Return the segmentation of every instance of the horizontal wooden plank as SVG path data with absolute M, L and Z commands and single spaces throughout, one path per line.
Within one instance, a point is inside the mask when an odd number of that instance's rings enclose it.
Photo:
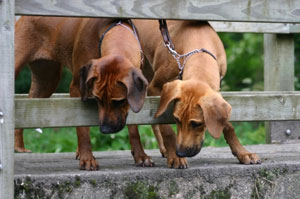
M 50 97 L 53 98 L 69 98 L 70 96 L 70 94 L 68 93 L 55 93 Z M 16 94 L 14 95 L 15 99 L 18 98 L 28 98 L 28 94 Z
M 79 98 L 68 98 L 63 96 L 45 99 L 29 99 L 24 97 L 15 97 L 15 125 L 19 128 L 51 127 L 84 126 L 93 126 L 98 124 L 97 106 L 95 101 L 92 99 L 85 103 L 81 102 Z M 277 121 L 300 120 L 300 92 L 224 92 L 222 94 L 227 101 L 231 104 L 232 110 L 231 121 Z M 159 101 L 159 97 L 147 97 L 142 110 L 138 113 L 130 112 L 127 119 L 127 124 L 151 124 L 174 123 L 172 115 L 172 107 L 169 107 L 166 113 L 157 119 L 153 119 L 153 115 L 155 114 Z
M 300 33 L 300 24 L 282 23 L 263 23 L 243 22 L 226 22 L 212 21 L 208 21 L 217 32 L 223 32 L 244 33 L 268 33 L 283 34 Z M 20 16 L 16 16 L 16 20 L 18 20 Z
M 300 24 L 277 23 L 261 23 L 241 22 L 224 22 L 210 21 L 210 23 L 214 29 L 218 32 L 225 32 L 246 33 L 273 33 L 278 34 L 276 33 L 283 34 L 300 33 Z
M 157 18 L 174 19 L 203 20 L 218 21 L 234 21 L 257 22 L 281 22 L 300 23 L 300 0 L 291 0 L 287 1 L 277 0 L 253 0 L 249 1 L 231 0 L 205 0 L 201 1 L 197 0 L 153 0 L 149 1 L 141 0 L 128 0 L 124 1 L 116 0 L 104 0 L 100 1 L 94 0 L 85 1 L 79 0 L 73 0 L 69 1 L 63 0 L 15 0 L 15 13 L 18 15 L 35 15 L 58 16 L 72 16 L 79 17 L 83 16 L 88 17 L 110 17 L 159 19 Z

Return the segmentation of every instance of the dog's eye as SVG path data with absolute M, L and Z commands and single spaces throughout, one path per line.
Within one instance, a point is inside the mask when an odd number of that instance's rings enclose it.
M 112 104 L 116 106 L 118 106 L 119 104 L 119 106 L 124 104 L 126 102 L 126 98 L 122 99 L 116 99 L 112 100 Z
M 177 123 L 181 123 L 180 119 L 176 117 L 174 117 L 174 118 L 176 122 Z
M 191 121 L 190 124 L 191 127 L 194 128 L 198 128 L 202 126 L 204 124 L 201 122 Z

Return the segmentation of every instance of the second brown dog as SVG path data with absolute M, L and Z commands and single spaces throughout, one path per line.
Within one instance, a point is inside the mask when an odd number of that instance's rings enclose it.
M 15 35 L 15 76 L 17 77 L 22 68 L 28 64 L 30 68 L 32 76 L 31 86 L 29 94 L 29 98 L 41 98 L 50 97 L 57 87 L 61 78 L 62 70 L 63 66 L 67 66 L 72 73 L 72 81 L 70 87 L 70 97 L 81 97 L 83 101 L 92 96 L 97 99 L 100 131 L 103 133 L 115 133 L 121 130 L 125 125 L 129 109 L 137 113 L 141 109 L 144 102 L 148 84 L 141 72 L 140 67 L 142 63 L 142 55 L 139 43 L 131 25 L 126 20 L 117 25 L 119 20 L 107 19 L 43 17 L 22 17 L 16 22 Z M 98 164 L 93 155 L 90 140 L 88 127 L 77 127 L 78 144 L 77 157 L 80 158 L 80 169 L 91 170 L 98 170 Z M 141 146 L 139 138 L 135 131 L 131 131 L 130 140 L 136 163 L 146 166 L 152 166 L 152 161 L 144 152 Z M 28 151 L 24 146 L 22 129 L 15 130 L 15 151 L 24 152 Z
M 196 49 L 203 49 L 180 61 L 181 65 L 185 65 L 181 72 L 179 69 L 178 64 L 167 48 L 164 44 L 159 28 L 158 22 L 153 20 L 135 20 L 134 22 L 139 30 L 143 48 L 146 56 L 154 71 L 154 75 L 149 86 L 149 94 L 153 96 L 160 95 L 161 99 L 156 115 L 157 118 L 164 113 L 170 103 L 174 102 L 174 106 L 173 115 L 177 125 L 177 140 L 174 133 L 170 127 L 166 125 L 154 126 L 153 130 L 158 134 L 161 133 L 163 138 L 163 143 L 167 150 L 168 166 L 176 168 L 187 168 L 187 163 L 184 157 L 190 157 L 194 156 L 200 152 L 205 136 L 206 129 L 215 138 L 219 138 L 222 132 L 233 153 L 242 164 L 252 164 L 260 163 L 259 157 L 255 154 L 247 151 L 240 143 L 229 120 L 231 111 L 231 107 L 222 97 L 219 92 L 221 78 L 225 76 L 227 66 L 225 50 L 221 41 L 216 33 L 213 29 L 207 22 L 191 21 L 167 21 L 171 38 L 175 46 L 177 53 L 182 55 L 193 51 Z M 182 71 L 182 80 L 178 80 L 178 76 Z M 175 150 L 177 156 L 182 158 L 174 158 Z

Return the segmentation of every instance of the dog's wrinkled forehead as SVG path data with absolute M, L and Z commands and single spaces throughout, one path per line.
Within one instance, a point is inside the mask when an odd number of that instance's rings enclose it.
M 105 76 L 104 80 L 103 78 L 99 81 L 96 80 L 94 83 L 93 88 L 93 95 L 99 98 L 99 99 L 103 99 L 103 101 L 109 101 L 114 98 L 115 99 L 119 99 L 126 98 L 127 94 L 127 90 L 125 86 L 123 84 L 119 83 L 118 78 L 117 78 L 110 76 Z
M 131 66 L 131 65 L 128 60 L 121 56 L 114 56 L 114 57 L 107 60 L 105 59 L 96 59 L 92 61 L 92 64 L 96 70 L 95 72 L 100 74 L 102 78 L 103 77 L 108 75 L 112 75 L 116 77 L 119 76 L 125 75 L 124 73 L 128 72 L 128 71 Z
M 125 84 L 120 83 L 123 78 L 128 75 L 130 68 L 131 67 L 126 67 L 129 65 L 123 62 L 125 61 L 121 59 L 112 63 L 111 64 L 97 67 L 97 62 L 96 62 L 92 64 L 96 64 L 97 72 L 97 77 L 94 81 L 93 90 L 93 95 L 94 95 L 101 99 L 105 99 L 108 100 L 112 98 L 126 98 L 127 92 L 127 88 L 123 85 Z
M 203 120 L 204 121 L 203 111 L 202 110 L 198 103 L 201 96 L 190 92 L 184 92 L 184 93 L 181 97 L 181 98 L 175 101 L 174 111 L 173 113 L 176 117 L 181 119 L 182 120 L 187 120 L 187 121 L 191 119 Z

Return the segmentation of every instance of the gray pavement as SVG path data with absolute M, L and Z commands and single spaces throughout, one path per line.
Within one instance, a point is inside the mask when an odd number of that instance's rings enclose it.
M 155 163 L 155 167 L 151 168 L 136 167 L 129 151 L 93 152 L 100 165 L 100 171 L 82 171 L 78 169 L 79 163 L 75 158 L 75 153 L 43 154 L 15 154 L 15 198 L 150 198 L 264 198 L 283 198 L 300 199 L 300 143 L 291 143 L 289 144 L 282 144 L 246 146 L 249 151 L 259 154 L 263 163 L 259 165 L 241 165 L 231 153 L 229 147 L 216 148 L 212 147 L 205 147 L 196 157 L 188 158 L 189 168 L 184 170 L 166 168 L 166 159 L 162 158 L 158 150 L 146 150 L 146 153 L 152 157 Z

